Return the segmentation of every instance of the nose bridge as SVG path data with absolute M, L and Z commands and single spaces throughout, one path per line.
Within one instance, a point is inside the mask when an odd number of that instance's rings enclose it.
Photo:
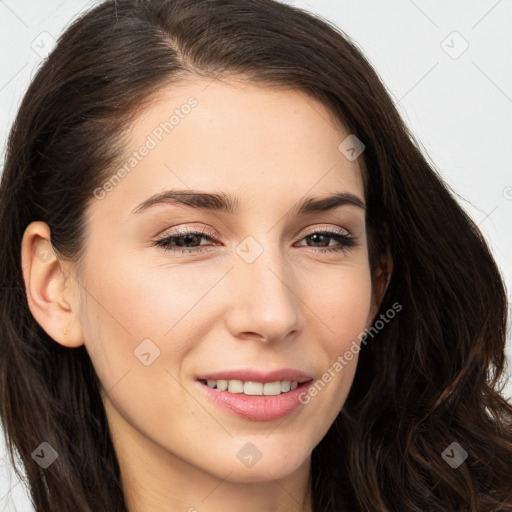
M 293 271 L 280 248 L 278 243 L 271 242 L 272 234 L 264 238 L 261 242 L 250 236 L 243 240 L 236 249 L 237 256 L 234 274 L 238 317 L 242 323 L 237 324 L 239 330 L 255 332 L 269 338 L 278 338 L 297 328 L 300 316 L 300 304 L 293 275 Z

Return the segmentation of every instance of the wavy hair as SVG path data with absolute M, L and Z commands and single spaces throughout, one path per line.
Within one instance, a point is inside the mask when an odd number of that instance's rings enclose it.
M 122 154 L 127 128 L 161 88 L 191 76 L 218 78 L 238 76 L 267 87 L 282 86 L 301 90 L 324 104 L 364 145 L 364 178 L 370 266 L 375 269 L 381 256 L 389 251 L 395 267 L 379 312 L 386 312 L 396 302 L 404 307 L 397 317 L 363 344 L 353 384 L 343 409 L 312 454 L 310 480 L 314 512 L 365 511 L 373 512 L 512 511 L 512 407 L 502 396 L 507 306 L 504 282 L 480 230 L 462 208 L 408 130 L 376 72 L 348 36 L 323 18 L 273 0 L 106 0 L 75 20 L 58 40 L 58 44 L 39 69 L 25 95 L 9 135 L 0 192 L 0 410 L 11 461 L 20 479 L 25 477 L 15 465 L 15 451 L 20 456 L 36 512 L 127 512 L 120 472 L 100 394 L 99 382 L 85 347 L 68 349 L 51 340 L 29 311 L 21 267 L 20 245 L 27 224 L 38 219 L 50 225 L 52 245 L 59 256 L 79 263 L 87 240 L 85 216 L 95 188 L 111 176 Z M 50 468 L 42 469 L 30 455 L 45 440 L 60 454 Z M 469 454 L 456 470 L 441 455 L 455 441 Z

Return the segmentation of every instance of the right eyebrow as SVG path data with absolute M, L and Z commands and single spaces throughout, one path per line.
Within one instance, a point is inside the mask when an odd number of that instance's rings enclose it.
M 314 212 L 324 212 L 346 205 L 353 205 L 366 210 L 366 206 L 363 200 L 351 193 L 343 192 L 339 192 L 323 198 L 308 198 L 299 205 L 293 212 L 296 215 L 301 215 Z

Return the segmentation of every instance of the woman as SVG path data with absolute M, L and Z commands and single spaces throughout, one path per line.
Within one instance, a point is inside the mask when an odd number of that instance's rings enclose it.
M 5 239 L 1 249 L 1 413 L 10 450 L 20 452 L 36 511 L 261 511 L 512 511 L 512 408 L 499 393 L 504 362 L 506 299 L 503 280 L 481 234 L 422 155 L 372 68 L 343 33 L 314 16 L 272 0 L 108 0 L 81 17 L 66 31 L 28 89 L 10 135 L 1 189 L 0 226 Z

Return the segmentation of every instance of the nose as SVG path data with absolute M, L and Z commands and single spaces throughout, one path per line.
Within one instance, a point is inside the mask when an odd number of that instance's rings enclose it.
M 277 244 L 273 246 L 260 244 L 253 239 L 246 245 L 238 248 L 234 268 L 230 274 L 230 285 L 232 289 L 232 300 L 227 317 L 227 326 L 234 337 L 242 339 L 252 338 L 265 343 L 275 343 L 290 337 L 301 329 L 302 323 L 300 292 L 298 280 L 294 273 L 293 267 L 289 265 Z

